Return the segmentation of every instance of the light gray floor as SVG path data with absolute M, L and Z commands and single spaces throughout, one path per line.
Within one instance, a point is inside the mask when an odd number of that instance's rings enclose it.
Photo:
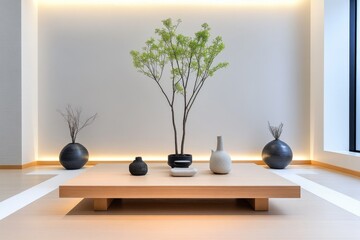
M 287 170 L 273 171 L 280 175 L 295 176 L 298 181 L 303 181 L 311 191 L 302 189 L 302 197 L 298 199 L 271 199 L 269 212 L 255 212 L 244 202 L 237 202 L 233 200 L 131 200 L 115 201 L 107 212 L 93 212 L 91 200 L 73 199 L 59 199 L 56 184 L 78 174 L 78 171 L 66 171 L 58 167 L 40 167 L 23 170 L 0 170 L 0 213 L 5 211 L 2 207 L 6 203 L 15 209 L 13 213 L 5 214 L 0 223 L 0 239 L 133 239 L 275 239 L 360 239 L 360 217 L 352 212 L 332 203 L 335 197 L 338 202 L 344 198 L 345 204 L 349 197 L 358 205 L 360 201 L 360 179 L 319 168 L 311 166 L 290 166 Z M 322 186 L 319 191 L 326 189 L 339 194 L 327 194 L 317 193 L 315 188 L 309 188 L 309 184 L 316 186 Z
M 23 174 L 30 170 L 0 170 L 0 202 L 27 189 L 47 180 L 52 177 L 54 176 L 52 175 L 33 175 Z

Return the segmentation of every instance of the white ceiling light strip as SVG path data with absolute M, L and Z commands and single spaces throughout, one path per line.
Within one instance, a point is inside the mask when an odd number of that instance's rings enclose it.
M 266 6 L 279 5 L 296 5 L 304 0 L 37 0 L 39 4 L 46 5 L 80 5 L 78 4 L 87 5 L 148 5 L 201 5 L 215 5 L 217 6 L 222 5 L 226 6 L 227 5 L 231 6 L 235 5 L 244 6 L 261 6 L 268 5 Z

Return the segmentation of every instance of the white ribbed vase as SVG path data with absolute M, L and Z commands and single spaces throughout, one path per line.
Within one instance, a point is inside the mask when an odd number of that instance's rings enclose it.
M 212 151 L 210 159 L 210 169 L 213 173 L 220 174 L 226 174 L 230 172 L 231 170 L 231 158 L 229 154 L 223 150 L 223 143 L 222 136 L 218 136 L 217 139 L 217 147 L 216 151 Z

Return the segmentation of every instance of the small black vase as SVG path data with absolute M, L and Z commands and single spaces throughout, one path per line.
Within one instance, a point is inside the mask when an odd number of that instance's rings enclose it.
M 172 168 L 176 167 L 181 168 L 188 168 L 192 163 L 192 155 L 188 154 L 172 154 L 168 155 L 168 165 Z
M 129 165 L 129 170 L 132 175 L 139 176 L 146 175 L 148 171 L 148 169 L 147 164 L 143 161 L 141 157 L 136 157 L 134 161 Z
M 284 142 L 278 139 L 275 139 L 267 144 L 263 149 L 262 154 L 262 158 L 265 163 L 271 168 L 276 169 L 283 169 L 287 166 L 289 165 L 292 160 L 293 154 L 291 148 Z
M 86 148 L 82 145 L 78 143 L 69 143 L 64 147 L 60 153 L 59 159 L 62 166 L 66 169 L 70 170 L 79 169 L 83 167 L 87 162 L 89 157 L 89 154 Z

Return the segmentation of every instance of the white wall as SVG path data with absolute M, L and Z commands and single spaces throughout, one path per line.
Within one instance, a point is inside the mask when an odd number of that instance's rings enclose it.
M 38 57 L 37 59 L 38 49 L 37 28 L 38 24 L 37 19 L 38 15 L 37 10 L 37 0 L 22 0 L 22 23 L 21 27 L 22 35 L 22 43 L 21 47 L 22 51 L 22 61 L 21 65 L 22 69 L 21 73 L 22 83 L 21 87 L 22 117 L 22 163 L 26 163 L 34 161 L 37 159 L 38 141 L 37 133 L 38 135 Z
M 0 51 L 2 55 L 0 59 L 0 78 L 1 82 L 0 95 L 0 110 L 1 114 L 0 123 L 0 165 L 19 165 L 37 160 L 37 112 L 37 19 L 37 4 L 36 0 L 24 0 L 20 1 L 10 0 L 0 0 Z
M 312 142 L 311 158 L 318 161 L 354 170 L 360 171 L 360 161 L 359 154 L 349 152 L 349 139 L 348 135 L 349 127 L 349 100 L 348 87 L 349 89 L 348 54 L 349 5 L 348 1 L 328 0 L 320 0 L 318 1 L 311 1 L 311 144 Z
M 173 149 L 170 113 L 156 86 L 151 81 L 134 70 L 129 52 L 133 49 L 140 49 L 145 41 L 152 36 L 155 28 L 160 27 L 160 21 L 168 17 L 183 19 L 180 30 L 190 35 L 205 21 L 211 26 L 213 35 L 222 35 L 227 48 L 219 58 L 230 62 L 228 69 L 222 70 L 209 80 L 195 105 L 189 120 L 189 129 L 186 150 L 199 160 L 209 158 L 209 150 L 215 147 L 216 135 L 224 135 L 225 149 L 230 152 L 234 159 L 259 159 L 263 146 L 272 139 L 267 129 L 267 120 L 274 124 L 283 122 L 285 126 L 282 139 L 292 147 L 296 159 L 309 159 L 310 77 L 309 63 L 310 45 L 309 1 L 305 0 L 293 5 L 212 7 L 166 6 L 134 6 L 104 5 L 93 7 L 83 5 L 39 6 L 39 160 L 56 159 L 62 147 L 70 141 L 66 125 L 56 110 L 63 108 L 69 103 L 75 106 L 82 106 L 85 116 L 97 112 L 99 116 L 95 123 L 80 133 L 78 140 L 88 148 L 92 159 L 101 158 L 128 159 L 140 154 L 146 158 L 165 158 Z
M 21 164 L 21 0 L 0 0 L 0 83 L 0 111 L 1 115 L 0 120 L 0 165 L 15 164 Z
M 324 88 L 324 150 L 349 150 L 349 62 L 349 1 L 329 0 L 325 2 L 324 15 Z
M 324 76 L 324 0 L 318 1 L 311 1 L 311 28 L 310 26 L 311 50 L 311 63 L 310 76 L 311 82 L 310 90 L 311 95 L 310 96 L 311 100 L 310 109 L 310 156 L 312 160 L 317 159 L 319 151 L 324 151 L 324 139 L 323 137 L 324 133 L 323 129 L 324 115 L 324 80 L 323 82 Z
M 228 48 L 222 57 L 231 62 L 231 67 L 216 76 L 201 97 L 193 117 L 190 152 L 206 156 L 209 148 L 215 146 L 215 134 L 224 134 L 227 149 L 235 156 L 249 158 L 257 155 L 270 137 L 266 130 L 266 120 L 286 122 L 283 139 L 293 146 L 296 156 L 308 155 L 307 136 L 309 123 L 303 120 L 310 116 L 310 158 L 316 160 L 355 170 L 360 170 L 359 155 L 347 152 L 341 139 L 348 141 L 345 129 L 336 137 L 338 122 L 347 122 L 346 85 L 340 88 L 341 95 L 334 97 L 339 102 L 332 107 L 328 98 L 338 83 L 344 81 L 346 72 L 344 65 L 335 64 L 333 69 L 329 61 L 324 61 L 324 49 L 331 49 L 331 39 L 324 48 L 324 18 L 326 36 L 331 36 L 329 9 L 339 9 L 342 17 L 335 26 L 347 24 L 347 1 L 321 0 L 311 2 L 311 38 L 308 34 L 308 2 L 296 7 L 288 7 L 241 9 L 223 9 L 217 13 L 208 10 L 196 19 L 193 12 L 197 9 L 188 11 L 152 8 L 137 10 L 115 8 L 92 11 L 88 8 L 70 10 L 62 8 L 41 10 L 40 35 L 40 67 L 41 73 L 39 97 L 40 101 L 40 159 L 55 157 L 68 139 L 64 124 L 55 111 L 69 102 L 83 106 L 87 113 L 98 111 L 101 118 L 78 138 L 96 155 L 127 159 L 135 154 L 164 155 L 171 151 L 173 144 L 167 143 L 171 137 L 167 111 L 155 87 L 134 71 L 128 54 L 128 50 L 139 48 L 152 33 L 153 28 L 159 26 L 159 20 L 168 16 L 184 18 L 183 28 L 188 32 L 195 30 L 192 22 L 209 22 L 216 33 L 223 36 Z M 20 1 L 0 0 L 0 50 L 5 57 L 0 58 L 1 97 L 0 108 L 2 115 L 0 119 L 0 164 L 19 164 L 30 161 L 36 154 L 36 87 L 32 84 L 36 78 L 36 56 L 34 16 L 36 9 L 31 8 L 23 14 Z M 276 85 L 276 93 L 282 92 L 295 96 L 279 103 L 276 109 L 270 107 L 283 96 L 266 90 L 272 83 Z M 311 39 L 311 86 L 308 86 L 306 56 L 309 52 L 307 43 Z M 96 55 L 95 70 L 91 68 L 93 63 L 81 53 L 90 50 L 90 55 Z M 324 80 L 324 67 L 340 74 L 340 80 L 328 74 Z M 82 85 L 85 78 L 88 84 L 76 92 L 71 85 Z M 285 54 L 280 45 L 291 51 L 298 51 L 300 55 Z M 29 20 L 30 33 L 23 25 L 25 19 Z M 345 118 L 324 118 L 324 113 Z M 222 119 L 214 115 L 214 110 L 226 116 Z M 63 55 L 58 66 L 56 54 Z M 311 94 L 311 105 L 307 101 L 307 94 Z M 22 112 L 29 116 L 30 122 L 26 121 Z M 21 82 L 23 78 L 34 80 L 29 82 Z M 300 91 L 294 90 L 296 84 L 300 86 Z M 159 17 L 166 10 L 169 14 Z M 278 62 L 271 61 L 276 55 Z M 337 53 L 326 52 L 327 56 Z M 54 47 L 61 48 L 58 53 Z M 296 70 L 300 73 L 294 77 Z M 131 23 L 127 19 L 136 20 Z M 86 75 L 79 80 L 81 74 Z M 336 38 L 343 42 L 347 40 Z M 28 130 L 22 128 L 30 126 Z

